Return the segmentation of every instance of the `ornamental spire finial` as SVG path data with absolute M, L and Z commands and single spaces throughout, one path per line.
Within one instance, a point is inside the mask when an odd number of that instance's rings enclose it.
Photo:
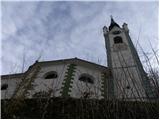
M 113 17 L 114 16 L 110 15 L 111 19 L 113 19 Z
M 112 24 L 114 21 L 113 17 L 114 16 L 110 15 L 111 19 Z

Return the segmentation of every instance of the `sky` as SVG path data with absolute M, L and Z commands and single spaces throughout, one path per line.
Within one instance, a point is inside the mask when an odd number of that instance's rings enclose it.
M 129 29 L 131 38 L 137 49 L 140 57 L 142 53 L 137 45 L 137 40 L 147 54 L 151 54 L 152 53 L 149 41 L 151 42 L 153 48 L 158 52 L 158 1 L 140 2 L 131 2 L 127 1 L 121 2 L 108 1 L 100 2 L 87 2 L 81 1 L 77 2 L 65 1 L 61 2 L 51 1 L 29 1 L 31 2 L 17 1 L 12 2 L 10 1 L 6 2 L 2 1 L 1 4 L 1 36 L 1 74 L 9 74 L 18 73 L 27 70 L 29 66 L 33 64 L 37 59 L 40 61 L 56 60 L 61 59 L 73 58 L 75 57 L 93 62 L 102 65 L 107 66 L 107 59 L 105 49 L 105 44 L 102 29 L 104 25 L 109 26 L 110 24 L 110 15 L 112 15 L 115 21 L 121 26 L 124 22 L 128 24 Z

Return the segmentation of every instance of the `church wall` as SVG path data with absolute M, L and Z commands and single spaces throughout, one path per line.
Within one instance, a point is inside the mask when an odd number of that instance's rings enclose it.
M 26 97 L 31 98 L 32 96 L 32 95 L 38 92 L 42 92 L 43 91 L 47 92 L 52 89 L 53 91 L 51 92 L 53 92 L 52 96 L 60 96 L 60 90 L 62 86 L 62 83 L 64 79 L 64 75 L 66 70 L 67 64 L 55 64 L 53 65 L 46 66 L 42 66 L 41 65 L 40 70 L 33 81 L 31 87 L 32 85 L 32 88 L 28 90 L 26 90 L 30 93 L 26 95 L 28 96 Z M 8 84 L 8 88 L 5 90 L 1 90 L 1 98 L 3 99 L 7 98 L 7 99 L 11 97 L 15 91 L 15 90 L 20 83 L 22 81 L 18 79 L 23 79 L 21 78 L 16 77 L 14 78 L 6 79 L 2 79 L 1 81 L 1 85 L 6 84 Z M 58 77 L 54 79 L 45 79 L 44 76 L 47 72 L 51 72 L 49 71 L 56 71 L 58 75 Z M 28 78 L 29 78 L 33 75 L 33 71 L 31 71 L 27 77 Z M 26 89 L 28 89 L 27 87 Z
M 34 81 L 33 86 L 34 84 L 34 91 L 33 89 L 31 95 L 35 94 L 37 92 L 43 92 L 41 91 L 49 92 L 49 90 L 53 90 L 51 96 L 56 96 L 54 97 L 60 96 L 60 90 L 62 86 L 62 82 L 63 82 L 66 69 L 67 65 L 68 64 L 55 64 L 47 66 L 42 66 L 40 71 L 39 72 L 39 73 L 35 80 Z M 57 78 L 50 79 L 46 79 L 45 80 L 44 75 L 47 73 L 51 71 L 56 71 L 58 76 Z
M 101 91 L 101 85 L 102 87 L 101 82 L 102 82 L 101 78 L 102 80 L 101 75 L 101 71 L 96 69 L 92 69 L 87 67 L 82 66 L 78 66 L 77 65 L 76 70 L 72 86 L 70 94 L 70 96 L 77 98 L 84 97 L 85 92 L 88 93 L 89 93 L 91 94 L 87 97 L 92 98 L 102 98 Z M 88 74 L 92 76 L 93 76 L 94 80 L 94 83 L 93 84 L 85 82 L 79 80 L 79 78 L 83 73 Z
M 16 97 L 21 97 L 22 95 L 25 99 L 25 97 L 30 98 L 34 97 L 35 94 L 41 92 L 49 93 L 50 90 L 51 94 L 48 96 L 55 97 L 61 97 L 59 96 L 66 97 L 61 93 L 65 92 L 65 94 L 69 97 L 79 98 L 84 97 L 84 93 L 90 93 L 88 97 L 89 98 L 96 98 L 100 99 L 103 98 L 101 93 L 104 85 L 102 82 L 102 74 L 104 74 L 106 70 L 105 68 L 101 68 L 101 67 L 90 64 L 77 61 L 76 62 L 72 61 L 73 62 L 55 63 L 54 64 L 50 63 L 40 64 L 38 63 L 31 68 L 30 69 L 27 73 L 27 77 L 24 77 L 23 81 L 27 81 L 22 83 L 20 89 L 16 94 Z M 2 99 L 11 97 L 17 87 L 17 85 L 21 83 L 22 77 L 16 78 L 17 77 L 8 80 L 2 79 L 2 85 L 4 82 L 8 84 L 8 89 L 1 92 L 2 96 Z M 87 74 L 93 77 L 94 83 L 90 83 L 82 81 L 79 80 L 79 78 L 83 73 Z M 56 71 L 58 76 L 59 77 L 50 79 L 45 79 L 46 72 L 47 73 L 51 71 Z M 73 77 L 69 76 L 66 78 L 68 73 L 69 74 L 70 74 L 69 70 L 72 65 L 75 65 L 72 76 Z M 68 78 L 71 79 L 69 83 L 67 82 Z M 66 89 L 67 85 L 69 87 Z M 21 79 L 21 80 L 17 80 L 20 79 Z
M 1 86 L 5 84 L 9 85 L 7 86 L 9 87 L 5 90 L 1 90 L 1 99 L 10 99 L 8 98 L 12 97 L 13 93 L 14 93 L 16 88 L 18 87 L 16 86 L 20 83 L 21 79 L 20 81 L 21 78 L 17 77 L 18 78 L 11 78 L 1 79 Z
M 146 97 L 145 94 L 141 81 L 142 81 L 141 79 L 140 72 L 134 59 L 134 56 L 132 55 L 131 48 L 129 48 L 129 44 L 126 36 L 123 30 L 119 28 L 115 27 L 109 32 L 109 36 L 111 51 L 111 55 L 112 67 L 113 71 L 114 83 L 115 93 L 117 98 L 129 98 L 129 99 L 141 97 Z M 114 37 L 117 37 L 115 36 L 119 36 L 122 38 L 123 42 L 123 43 L 114 44 Z M 117 35 L 113 35 L 112 32 L 117 30 L 121 31 L 121 33 Z
M 120 68 L 113 70 L 114 76 L 114 80 L 115 84 L 116 92 L 115 92 L 117 97 L 122 99 L 123 98 L 130 99 L 128 100 L 133 99 L 135 99 L 133 100 L 146 97 L 145 94 L 144 88 L 143 90 L 142 88 L 142 84 L 137 71 L 136 68 L 137 67 L 132 67 L 128 69 L 126 68 Z

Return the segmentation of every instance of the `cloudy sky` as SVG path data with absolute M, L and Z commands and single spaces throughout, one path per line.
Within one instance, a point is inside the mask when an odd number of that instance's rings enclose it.
M 76 57 L 97 63 L 106 66 L 106 59 L 105 46 L 102 28 L 104 25 L 109 26 L 110 22 L 110 15 L 112 15 L 117 23 L 121 26 L 125 22 L 127 23 L 130 30 L 130 34 L 133 41 L 135 45 L 138 38 L 140 43 L 145 51 L 146 52 L 150 53 L 151 49 L 149 45 L 149 39 L 152 43 L 152 46 L 158 51 L 158 2 L 155 1 L 153 2 L 103 2 L 55 2 L 51 1 L 47 2 L 39 2 L 35 1 L 25 2 L 20 2 L 1 2 L 1 9 L 2 17 L 1 21 L 2 25 L 2 41 L 1 39 L 2 47 L 1 55 L 2 65 L 2 74 L 5 74 L 21 72 L 23 67 L 23 62 L 25 58 L 24 70 L 26 70 L 29 66 L 35 62 L 35 60 L 40 58 L 40 61 L 63 59 Z

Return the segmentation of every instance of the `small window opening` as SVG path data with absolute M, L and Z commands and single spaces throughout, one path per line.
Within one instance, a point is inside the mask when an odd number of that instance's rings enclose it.
M 79 79 L 81 81 L 93 84 L 94 82 L 93 77 L 89 75 L 84 74 L 82 75 L 81 76 Z
M 120 34 L 122 32 L 120 31 L 116 31 L 112 32 L 114 35 Z
M 116 44 L 120 43 L 123 43 L 122 38 L 118 36 L 114 38 L 114 43 Z
M 4 84 L 1 86 L 1 90 L 6 90 L 8 88 L 8 84 Z
M 129 89 L 130 89 L 130 88 L 129 84 L 126 88 Z
M 52 72 L 48 72 L 45 76 L 44 78 L 46 79 L 50 79 L 57 78 L 58 77 L 57 72 L 53 71 Z

